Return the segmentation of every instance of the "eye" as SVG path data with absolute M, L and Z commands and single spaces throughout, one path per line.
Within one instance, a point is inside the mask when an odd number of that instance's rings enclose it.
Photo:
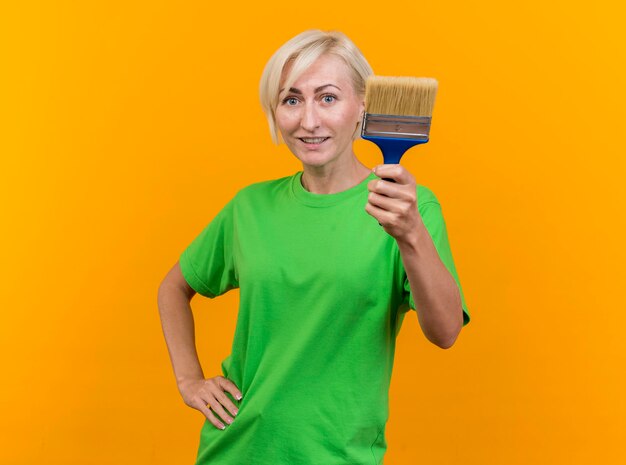
M 288 97 L 284 99 L 283 99 L 282 103 L 287 105 L 289 106 L 293 106 L 297 104 L 297 99 L 293 97 Z
M 322 97 L 322 100 L 326 103 L 331 103 L 336 100 L 336 98 L 335 96 L 331 94 L 327 94 Z

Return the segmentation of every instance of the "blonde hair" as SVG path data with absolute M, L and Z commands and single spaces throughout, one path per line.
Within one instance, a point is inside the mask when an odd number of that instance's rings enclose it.
M 351 40 L 344 34 L 338 31 L 325 31 L 315 29 L 302 32 L 285 43 L 274 53 L 267 63 L 262 74 L 259 87 L 261 104 L 268 120 L 271 137 L 275 144 L 279 144 L 275 113 L 279 101 L 280 81 L 283 70 L 286 64 L 293 62 L 289 74 L 286 78 L 284 88 L 289 89 L 299 76 L 323 54 L 333 54 L 343 59 L 350 69 L 353 87 L 357 95 L 364 96 L 365 92 L 365 83 L 368 76 L 373 74 L 373 70 L 361 52 Z M 359 135 L 360 122 L 353 135 L 353 140 Z

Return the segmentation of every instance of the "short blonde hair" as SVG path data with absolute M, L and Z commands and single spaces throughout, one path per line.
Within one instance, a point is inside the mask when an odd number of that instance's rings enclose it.
M 260 96 L 261 104 L 269 123 L 270 133 L 274 143 L 279 144 L 275 113 L 279 101 L 280 81 L 283 70 L 286 64 L 294 62 L 285 82 L 285 89 L 289 89 L 299 76 L 323 54 L 332 54 L 341 57 L 351 70 L 351 75 L 354 91 L 360 96 L 365 94 L 365 83 L 368 76 L 373 74 L 373 70 L 361 52 L 351 40 L 344 34 L 338 31 L 325 31 L 315 29 L 302 32 L 285 43 L 274 53 L 267 63 L 262 74 L 260 82 Z M 354 139 L 359 136 L 360 122 L 352 138 Z

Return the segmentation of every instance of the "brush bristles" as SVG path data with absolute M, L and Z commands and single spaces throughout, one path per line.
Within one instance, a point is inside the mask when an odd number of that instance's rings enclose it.
M 437 80 L 433 78 L 375 76 L 371 74 L 366 81 L 365 112 L 372 114 L 377 114 L 411 116 L 424 116 L 431 117 L 438 85 Z

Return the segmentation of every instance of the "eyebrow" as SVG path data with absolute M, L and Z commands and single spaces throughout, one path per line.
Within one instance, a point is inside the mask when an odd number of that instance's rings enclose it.
M 333 84 L 326 84 L 316 88 L 314 92 L 316 93 L 322 90 L 327 87 L 331 86 L 336 88 L 341 91 L 341 89 L 337 86 Z M 289 89 L 289 93 L 300 94 L 301 96 L 302 92 L 301 91 L 293 87 Z M 282 91 L 283 93 L 284 88 L 279 90 L 279 95 Z

